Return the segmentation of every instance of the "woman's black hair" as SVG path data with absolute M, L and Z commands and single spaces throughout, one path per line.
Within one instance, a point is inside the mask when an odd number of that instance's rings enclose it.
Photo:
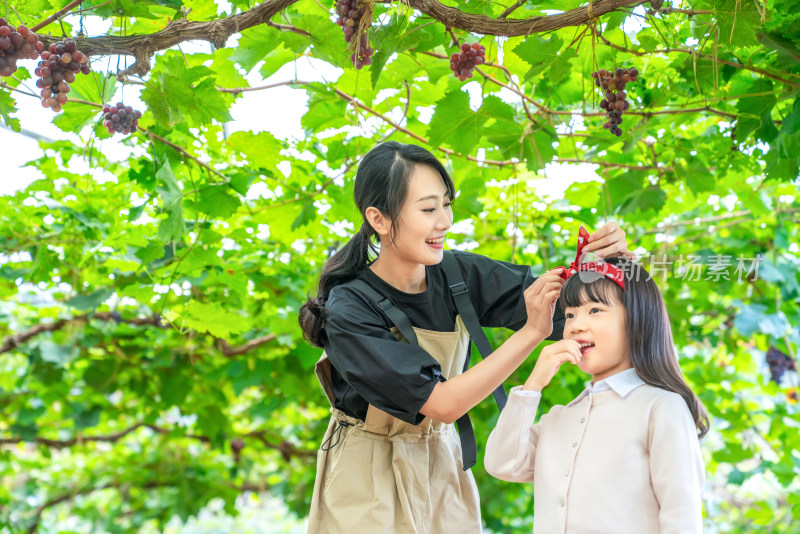
M 677 393 L 683 397 L 691 413 L 700 437 L 705 435 L 709 428 L 709 416 L 704 406 L 685 381 L 675 352 L 669 319 L 663 298 L 654 280 L 644 268 L 632 261 L 622 258 L 607 258 L 607 262 L 621 268 L 626 283 L 624 292 L 616 283 L 603 276 L 581 273 L 570 277 L 562 288 L 560 301 L 562 309 L 569 307 L 578 307 L 588 302 L 597 302 L 610 305 L 613 299 L 619 302 L 625 307 L 628 346 L 632 365 L 643 381 L 653 386 Z
M 431 152 L 419 146 L 389 141 L 377 145 L 366 154 L 360 163 L 356 174 L 354 192 L 355 202 L 362 216 L 363 222 L 357 233 L 327 261 L 319 278 L 317 296 L 309 297 L 300 310 L 298 319 L 306 340 L 316 346 L 323 347 L 324 305 L 332 288 L 353 278 L 371 263 L 370 254 L 377 254 L 376 244 L 371 239 L 378 236 L 366 220 L 366 208 L 374 207 L 391 220 L 391 239 L 395 238 L 400 212 L 406 200 L 409 179 L 416 165 L 428 165 L 440 174 L 451 200 L 455 197 L 455 188 L 451 178 L 442 164 Z

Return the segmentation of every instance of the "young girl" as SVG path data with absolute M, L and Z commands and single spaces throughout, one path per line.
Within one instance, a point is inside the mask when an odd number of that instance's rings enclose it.
M 560 300 L 565 316 L 563 339 L 543 349 L 525 385 L 513 388 L 506 406 L 488 440 L 485 458 L 485 469 L 496 478 L 517 482 L 534 481 L 534 533 L 690 534 L 702 531 L 701 491 L 704 481 L 704 466 L 698 441 L 708 430 L 708 416 L 702 404 L 683 379 L 673 345 L 669 321 L 663 299 L 654 281 L 642 267 L 625 259 L 609 258 L 607 263 L 578 264 L 582 248 L 579 243 L 577 259 L 568 269 Z M 591 384 L 567 406 L 555 406 L 533 425 L 542 390 L 564 362 L 571 362 L 593 376 Z

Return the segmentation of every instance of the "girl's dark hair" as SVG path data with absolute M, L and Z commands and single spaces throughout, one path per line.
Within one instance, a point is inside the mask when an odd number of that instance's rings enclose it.
M 624 274 L 626 291 L 605 277 L 588 272 L 582 272 L 569 278 L 562 288 L 560 301 L 562 308 L 580 306 L 588 302 L 600 302 L 610 306 L 613 298 L 622 303 L 626 311 L 626 329 L 632 365 L 643 381 L 653 386 L 680 394 L 686 402 L 698 431 L 698 437 L 703 437 L 709 430 L 709 418 L 705 407 L 687 384 L 682 374 L 674 347 L 669 318 L 662 296 L 655 282 L 647 271 L 638 264 L 623 258 L 607 258 L 607 262 L 620 268 Z
M 455 188 L 451 178 L 442 164 L 431 152 L 419 146 L 389 141 L 377 145 L 366 154 L 360 163 L 356 174 L 354 190 L 355 202 L 362 216 L 363 222 L 357 233 L 327 261 L 319 278 L 317 295 L 309 298 L 300 310 L 298 319 L 306 340 L 316 346 L 323 347 L 324 305 L 332 288 L 353 278 L 371 263 L 370 254 L 377 254 L 376 244 L 371 239 L 378 236 L 366 220 L 366 209 L 372 206 L 391 219 L 391 240 L 395 238 L 400 212 L 406 199 L 409 179 L 416 165 L 426 165 L 439 172 L 451 199 L 455 198 Z

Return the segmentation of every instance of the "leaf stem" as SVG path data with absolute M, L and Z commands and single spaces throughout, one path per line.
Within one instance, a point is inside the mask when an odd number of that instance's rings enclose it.
M 46 26 L 70 11 L 74 7 L 82 3 L 84 0 L 74 0 L 66 6 L 40 23 L 29 29 L 33 32 L 36 32 L 40 29 Z

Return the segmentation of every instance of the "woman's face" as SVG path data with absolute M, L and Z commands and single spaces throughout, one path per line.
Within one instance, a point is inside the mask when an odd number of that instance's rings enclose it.
M 389 239 L 382 240 L 381 251 L 389 252 L 393 260 L 417 264 L 432 265 L 440 263 L 443 257 L 443 243 L 447 230 L 452 226 L 453 218 L 450 197 L 441 175 L 430 166 L 417 164 L 409 178 L 407 196 L 396 223 L 396 232 L 394 242 Z

